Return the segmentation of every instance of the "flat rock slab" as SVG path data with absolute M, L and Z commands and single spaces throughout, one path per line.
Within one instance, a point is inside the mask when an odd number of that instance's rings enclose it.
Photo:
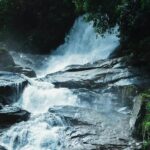
M 26 67 L 25 68 L 15 64 L 15 65 L 7 67 L 6 67 L 0 70 L 11 72 L 14 73 L 23 74 L 29 77 L 36 77 L 36 73 L 31 69 Z
M 28 83 L 26 79 L 22 78 L 19 74 L 8 72 L 0 71 L 0 103 L 4 105 L 9 104 L 10 104 L 17 101 L 20 96 L 21 95 L 24 88 L 27 84 Z
M 108 86 L 112 84 L 117 85 L 123 84 L 123 85 L 127 83 L 130 85 L 142 85 L 146 86 L 150 81 L 149 80 L 149 76 L 144 75 L 144 78 L 142 73 L 141 75 L 139 70 L 138 72 L 137 69 L 129 66 L 125 68 L 125 63 L 124 65 L 123 60 L 124 58 L 116 58 L 118 59 L 103 60 L 95 62 L 90 64 L 90 63 L 83 65 L 72 65 L 67 67 L 63 70 L 55 73 L 49 74 L 43 78 L 39 79 L 44 81 L 53 83 L 57 88 L 62 87 L 71 88 L 69 89 L 86 88 L 92 89 L 96 88 L 100 88 Z

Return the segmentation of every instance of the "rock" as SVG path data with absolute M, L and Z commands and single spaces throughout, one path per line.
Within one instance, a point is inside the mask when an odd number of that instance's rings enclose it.
M 142 108 L 143 103 L 142 102 L 142 96 L 136 96 L 134 99 L 134 104 L 131 117 L 130 122 L 130 128 L 132 129 L 133 133 L 134 134 L 135 134 L 137 127 L 137 126 L 139 123 L 139 121 L 141 117 L 141 112 L 143 111 Z
M 19 98 L 21 95 L 23 91 L 23 90 L 27 84 L 28 83 L 27 80 L 18 75 L 19 74 L 8 72 L 0 71 L 0 103 L 4 105 L 10 104 L 16 102 Z
M 6 106 L 4 107 L 2 107 L 4 108 L 0 110 L 0 125 L 1 127 L 6 126 L 8 126 L 18 122 L 25 121 L 29 119 L 30 115 L 30 113 L 26 111 L 16 107 Z
M 36 77 L 36 74 L 32 69 L 28 68 L 24 68 L 18 65 L 16 65 L 12 57 L 7 50 L 3 49 L 0 49 L 0 71 L 4 71 L 18 73 L 23 74 L 29 77 Z
M 134 100 L 134 104 L 131 117 L 130 122 L 130 127 L 132 131 L 132 135 L 137 138 L 141 139 L 142 137 L 142 133 L 141 129 L 142 130 L 140 126 L 142 126 L 139 124 L 141 124 L 145 114 L 145 105 L 143 99 L 141 95 L 137 96 L 136 96 Z
M 131 114 L 133 114 L 131 119 L 130 122 L 132 129 L 132 133 L 134 137 L 142 141 L 144 141 L 144 143 L 142 143 L 143 146 L 145 150 L 149 150 L 150 148 L 150 134 L 149 136 L 150 130 L 150 91 L 148 90 L 146 91 L 145 91 L 135 98 L 135 103 L 133 109 L 133 113 Z M 136 145 L 140 147 L 141 146 L 137 143 Z
M 0 146 L 0 150 L 8 150 L 2 146 Z
M 107 118 L 105 118 L 105 116 L 99 113 L 96 112 L 96 111 L 86 108 L 88 109 L 84 108 L 84 109 L 79 107 L 69 106 L 56 106 L 58 107 L 51 108 L 50 107 L 49 112 L 53 113 L 62 117 L 63 119 L 64 117 L 64 121 L 69 122 L 73 125 L 94 125 L 98 124 L 102 122 L 102 120 L 107 120 Z M 88 115 L 85 115 L 86 114 Z
M 69 149 L 74 149 L 74 142 L 77 142 L 77 147 L 81 147 L 79 149 L 100 149 L 121 150 L 130 147 L 128 142 L 131 140 L 132 142 L 132 138 L 129 138 L 130 132 L 129 128 L 128 127 L 128 120 L 124 118 L 123 121 L 118 121 L 118 119 L 113 117 L 114 116 L 106 116 L 105 114 L 98 111 L 94 111 L 93 109 L 89 108 L 89 109 L 84 107 L 84 110 L 82 107 L 66 106 L 58 106 L 49 109 L 49 112 L 55 114 L 55 115 L 60 117 L 63 122 L 67 127 L 63 133 L 65 133 L 66 139 L 69 139 L 69 144 L 71 148 Z
M 25 76 L 32 77 L 36 77 L 36 73 L 31 69 L 29 68 L 24 67 L 26 68 L 24 68 L 18 65 L 14 65 L 14 66 L 2 69 L 5 71 L 14 72 L 15 73 L 24 74 Z
M 149 76 L 142 78 L 140 81 L 139 78 L 141 78 L 139 73 L 136 69 L 132 68 L 132 70 L 130 67 L 126 68 L 123 62 L 123 58 L 116 58 L 118 59 L 104 60 L 98 61 L 94 63 L 90 64 L 80 65 L 73 65 L 66 68 L 62 71 L 54 73 L 48 75 L 44 78 L 40 79 L 48 82 L 52 82 L 56 87 L 66 87 L 71 89 L 82 88 L 90 88 L 88 89 L 100 88 L 108 86 L 113 84 L 114 85 L 119 85 L 123 84 L 134 85 L 142 85 L 141 82 L 148 84 L 147 80 Z

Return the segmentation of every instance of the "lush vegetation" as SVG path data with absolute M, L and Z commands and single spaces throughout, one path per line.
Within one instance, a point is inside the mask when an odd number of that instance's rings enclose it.
M 99 33 L 103 33 L 107 30 L 111 31 L 111 27 L 114 27 L 117 23 L 120 27 L 121 47 L 119 51 L 118 55 L 123 55 L 133 53 L 134 55 L 134 60 L 138 60 L 140 63 L 144 63 L 149 64 L 150 50 L 150 29 L 149 31 L 150 23 L 150 0 L 91 0 L 43 0 L 45 1 L 37 0 L 18 0 L 0 0 L 0 39 L 8 38 L 8 33 L 12 34 L 14 38 L 23 39 L 24 45 L 29 47 L 36 46 L 37 50 L 41 52 L 48 52 L 62 43 L 65 36 L 69 30 L 73 23 L 76 16 L 84 13 L 88 13 L 86 19 L 88 21 L 93 20 L 95 29 Z M 35 48 L 34 52 L 37 52 Z
M 70 29 L 73 23 L 75 18 L 74 7 L 73 3 L 69 2 L 68 4 L 67 0 L 31 0 L 0 0 L 0 40 L 4 40 L 4 38 L 8 39 L 16 39 L 16 41 L 23 41 L 24 49 L 28 50 L 29 46 L 35 53 L 39 52 L 44 53 L 44 52 L 48 52 L 52 49 L 57 47 L 59 44 L 63 42 L 65 36 Z
M 143 141 L 143 146 L 142 150 L 149 150 L 150 146 L 150 89 L 148 90 L 147 90 L 141 93 L 138 98 L 141 102 L 141 107 L 139 112 L 138 117 L 136 121 L 135 128 L 133 132 L 133 136 L 140 140 L 141 141 Z
M 119 55 L 122 54 L 128 54 L 133 53 L 134 55 L 134 59 L 145 63 L 145 62 L 150 64 L 149 58 L 150 56 L 150 28 L 149 30 L 150 24 L 150 0 L 111 0 L 113 1 L 107 0 L 73 0 L 74 4 L 75 2 L 76 10 L 81 13 L 82 12 L 88 13 L 86 20 L 93 20 L 94 22 L 94 26 L 97 32 L 102 33 L 118 24 L 120 28 L 121 46 L 121 50 L 119 51 Z
M 143 149 L 145 150 L 149 150 L 150 146 L 150 90 L 147 91 L 142 94 L 143 99 L 144 109 L 143 113 L 144 117 L 142 120 L 142 123 L 138 126 L 141 128 L 139 128 L 141 131 L 144 143 L 143 145 Z

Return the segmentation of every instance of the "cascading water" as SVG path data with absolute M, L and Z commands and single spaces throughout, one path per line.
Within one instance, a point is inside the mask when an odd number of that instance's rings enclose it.
M 128 136 L 128 132 L 125 134 L 126 123 L 127 116 L 116 111 L 120 107 L 115 104 L 112 104 L 112 101 L 116 101 L 116 97 L 110 93 L 102 93 L 93 89 L 91 91 L 87 89 L 71 90 L 67 88 L 54 88 L 54 85 L 49 82 L 41 81 L 24 77 L 30 82 L 19 101 L 16 105 L 32 113 L 31 117 L 29 121 L 16 124 L 2 134 L 0 138 L 0 144 L 10 150 L 69 150 L 93 149 L 92 144 L 87 144 L 87 141 L 99 142 L 100 139 L 102 143 L 117 142 L 118 136 L 114 141 L 114 137 L 117 134 L 124 137 Z M 83 17 L 79 17 L 76 21 L 71 31 L 64 44 L 58 47 L 54 53 L 51 56 L 47 57 L 47 62 L 42 62 L 42 66 L 41 68 L 34 66 L 33 67 L 39 76 L 58 71 L 60 71 L 69 65 L 82 64 L 102 59 L 106 59 L 110 54 L 119 44 L 119 39 L 117 36 L 117 28 L 114 29 L 115 33 L 111 34 L 105 33 L 105 37 L 97 36 L 92 26 L 92 22 L 88 23 L 83 21 Z M 15 53 L 13 58 L 18 60 L 21 65 L 26 65 L 24 59 L 27 60 L 29 57 L 25 55 L 21 54 L 21 59 L 16 58 Z M 75 139 L 80 135 L 82 139 Z M 41 63 L 35 59 L 35 62 Z M 108 117 L 111 121 L 107 121 Z M 77 120 L 81 118 L 81 122 Z M 89 124 L 85 121 L 89 120 Z M 73 124 L 77 124 L 77 126 L 71 125 Z M 98 138 L 101 134 L 101 139 Z M 32 58 L 34 62 L 34 57 L 32 57 Z M 101 122 L 102 119 L 105 122 Z
M 88 23 L 83 20 L 83 17 L 79 17 L 75 22 L 69 34 L 65 39 L 65 43 L 64 44 L 59 46 L 51 55 L 41 59 L 38 56 L 34 58 L 34 56 L 22 54 L 19 55 L 15 53 L 12 53 L 14 58 L 17 62 L 19 64 L 23 66 L 33 67 L 33 68 L 37 73 L 37 75 L 41 76 L 50 73 L 58 71 L 69 65 L 76 64 L 84 64 L 89 62 L 93 62 L 100 59 L 106 59 L 113 51 L 119 44 L 118 31 L 118 27 L 115 27 L 112 34 L 106 32 L 103 37 L 99 35 L 96 34 L 93 27 L 93 22 Z
M 93 22 L 88 23 L 84 21 L 83 22 L 83 17 L 79 17 L 76 21 L 70 33 L 66 38 L 65 43 L 57 48 L 53 55 L 48 59 L 46 73 L 48 73 L 58 71 L 69 65 L 74 64 L 83 64 L 101 59 L 106 59 L 111 53 L 119 44 L 119 39 L 117 36 L 117 31 L 118 27 L 114 28 L 114 33 L 112 34 L 106 33 L 105 32 L 104 37 L 96 35 L 96 34 L 93 27 Z

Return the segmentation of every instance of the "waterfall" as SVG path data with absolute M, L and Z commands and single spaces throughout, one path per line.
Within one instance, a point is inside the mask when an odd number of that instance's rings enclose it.
M 40 68 L 38 64 L 38 68 L 34 68 L 39 71 L 39 75 L 45 75 L 52 72 L 59 71 L 65 67 L 69 65 L 76 64 L 83 64 L 101 59 L 106 59 L 111 53 L 119 44 L 119 39 L 117 36 L 118 32 L 117 31 L 117 27 L 114 28 L 114 33 L 110 34 L 106 32 L 103 37 L 99 35 L 96 35 L 96 34 L 93 27 L 93 22 L 85 22 L 83 18 L 84 17 L 79 17 L 75 22 L 69 34 L 70 35 L 67 35 L 65 39 L 65 43 L 57 48 L 51 56 L 47 57 L 47 58 L 41 68 Z M 27 77 L 23 76 L 25 78 L 31 83 L 25 90 L 20 101 L 19 105 L 30 112 L 35 113 L 43 113 L 47 111 L 50 106 L 65 105 L 72 105 L 72 106 L 77 104 L 78 99 L 76 95 L 74 95 L 70 89 L 60 88 L 58 89 L 54 88 L 52 84 L 44 82 L 36 81 Z M 26 57 L 22 54 L 20 54 L 21 56 L 21 61 L 24 57 L 26 61 L 29 57 L 29 56 Z M 35 58 L 30 56 L 32 58 L 32 59 L 27 62 L 32 62 L 35 60 L 31 60 Z
M 81 89 L 81 91 L 64 88 L 55 88 L 53 84 L 50 83 L 24 77 L 31 83 L 26 87 L 22 96 L 16 105 L 30 112 L 31 112 L 31 117 L 28 121 L 15 124 L 1 135 L 0 140 L 0 144 L 10 150 L 59 150 L 72 149 L 72 146 L 79 150 L 82 149 L 86 149 L 90 144 L 86 146 L 86 141 L 99 140 L 99 136 L 102 132 L 102 141 L 110 142 L 109 136 L 112 138 L 118 134 L 126 136 L 127 129 L 123 127 L 126 125 L 127 116 L 120 114 L 113 109 L 112 100 L 116 98 L 110 93 L 101 93 L 98 91 Z M 65 43 L 61 45 L 54 51 L 52 55 L 47 57 L 42 63 L 41 67 L 32 66 L 38 74 L 38 76 L 49 74 L 58 71 L 60 71 L 69 65 L 91 63 L 97 60 L 109 58 L 108 57 L 119 44 L 119 39 L 117 36 L 117 27 L 114 28 L 114 33 L 110 34 L 106 32 L 103 37 L 94 33 L 93 22 L 88 23 L 83 20 L 83 17 L 79 17 L 75 22 L 68 36 L 66 36 Z M 58 108 L 65 107 L 64 109 L 67 115 L 72 112 L 71 116 L 66 116 L 74 123 L 80 123 L 75 127 L 70 125 L 65 119 L 64 115 L 48 111 L 49 108 Z M 25 66 L 23 59 L 26 56 L 21 54 L 21 59 L 15 58 L 21 65 Z M 75 138 L 78 135 L 83 135 L 85 142 Z M 33 55 L 31 62 L 39 62 Z M 91 122 L 88 124 L 83 120 L 83 124 L 80 124 L 84 118 Z M 83 100 L 83 104 L 80 103 L 79 96 Z M 93 139 L 97 132 L 101 133 Z M 100 132 L 98 125 L 102 128 Z M 108 117 L 112 121 L 108 122 Z M 72 145 L 69 143 L 72 139 Z M 86 147 L 82 147 L 85 143 Z M 93 106 L 90 104 L 93 103 Z
M 24 109 L 30 111 L 28 112 L 37 113 L 42 113 L 47 112 L 49 108 L 53 106 L 70 105 L 74 106 L 76 104 L 77 100 L 77 96 L 73 95 L 73 94 L 69 89 L 61 88 L 58 89 L 54 88 L 48 88 L 38 87 L 30 85 L 25 89 L 25 90 L 22 97 L 22 104 L 21 104 Z
M 85 22 L 83 18 L 84 17 L 80 17 L 78 18 L 77 18 L 69 34 L 66 36 L 64 44 L 60 45 L 50 56 L 40 56 L 36 55 L 24 54 L 22 53 L 18 55 L 19 54 L 15 52 L 11 52 L 17 64 L 19 64 L 23 66 L 29 67 L 36 71 L 37 75 L 39 76 L 43 76 L 50 73 L 62 70 L 64 68 L 69 65 L 76 64 L 84 64 L 90 62 L 97 61 L 95 60 L 105 59 L 112 53 L 115 48 L 119 46 L 118 28 L 117 26 L 113 29 L 113 33 L 110 33 L 106 32 L 103 37 L 95 33 L 93 26 L 93 22 Z
M 69 34 L 69 35 L 66 36 L 64 44 L 59 46 L 54 52 L 48 59 L 48 60 L 45 67 L 44 65 L 44 74 L 55 72 L 60 70 L 69 65 L 76 64 L 83 64 L 101 59 L 106 59 L 113 51 L 119 44 L 119 39 L 117 35 L 118 33 L 118 27 L 115 27 L 113 33 L 111 34 L 107 32 L 105 33 L 103 37 L 99 35 L 96 34 L 93 27 L 93 22 L 85 22 L 83 18 L 84 17 L 79 17 L 75 22 Z

